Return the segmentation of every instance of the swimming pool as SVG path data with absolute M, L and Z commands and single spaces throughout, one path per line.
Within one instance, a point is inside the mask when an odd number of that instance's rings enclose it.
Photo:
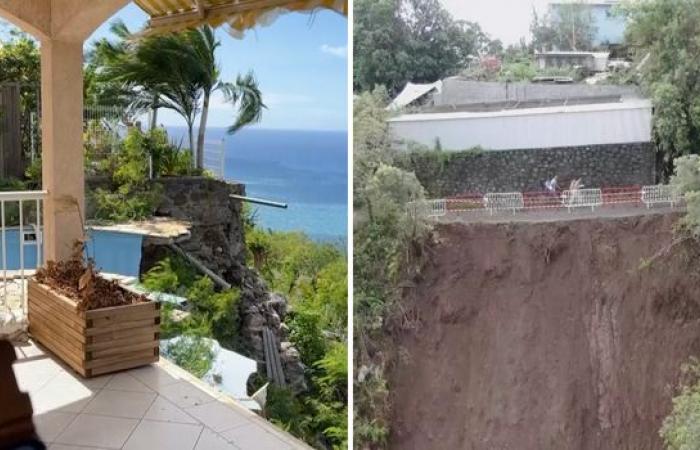
M 139 234 L 100 230 L 96 230 L 88 228 L 87 233 L 88 238 L 87 251 L 89 257 L 93 258 L 98 269 L 103 272 L 138 277 L 141 258 L 143 236 Z M 7 270 L 19 270 L 21 262 L 20 257 L 20 233 L 18 228 L 7 228 L 5 234 Z M 25 269 L 32 269 L 37 267 L 39 263 L 43 262 L 43 255 L 37 251 L 36 238 L 36 233 L 35 229 L 23 228 L 25 239 L 23 253 Z M 0 252 L 4 244 L 0 237 Z

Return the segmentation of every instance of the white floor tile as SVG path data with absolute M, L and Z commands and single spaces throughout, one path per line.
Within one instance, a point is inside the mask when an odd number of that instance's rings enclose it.
M 143 420 L 132 434 L 124 446 L 124 450 L 193 450 L 203 427 L 198 425 L 160 422 Z
M 94 447 L 79 446 L 60 444 L 53 444 L 48 447 L 48 450 L 108 450 L 106 449 Z
M 215 401 L 215 398 L 186 381 L 182 381 L 177 383 L 162 387 L 159 389 L 159 393 L 164 397 L 169 400 L 177 406 L 183 408 L 191 407 L 204 404 Z
M 158 391 L 163 387 L 179 382 L 180 380 L 174 377 L 154 363 L 152 364 L 131 370 L 128 373 L 153 390 Z
M 195 450 L 239 450 L 238 448 L 231 444 L 222 437 L 210 430 L 205 428 L 202 432 L 198 441 L 196 445 Z
M 18 359 L 13 365 L 13 370 L 18 383 L 19 389 L 24 392 L 31 393 L 38 391 L 42 387 L 49 381 L 63 371 L 62 367 L 48 357 L 41 357 L 43 358 L 22 361 Z
M 51 442 L 76 418 L 77 414 L 75 413 L 59 412 L 52 411 L 46 413 L 34 416 L 33 419 L 38 434 L 42 441 L 47 442 Z
M 89 403 L 82 412 L 89 414 L 98 414 L 116 417 L 133 418 L 139 419 L 143 417 L 148 409 L 151 405 L 156 397 L 155 393 L 121 391 L 105 390 L 99 392 Z
M 159 396 L 156 399 L 146 413 L 144 419 L 154 420 L 168 422 L 185 423 L 196 424 L 199 422 L 172 403 L 164 398 Z
M 291 444 L 265 431 L 263 427 L 257 424 L 251 423 L 237 427 L 222 433 L 220 435 L 242 450 L 284 450 L 293 449 Z
M 215 432 L 219 432 L 230 429 L 234 427 L 249 423 L 249 418 L 241 412 L 236 411 L 230 407 L 222 403 L 217 401 L 185 409 L 185 411 L 195 417 L 206 426 L 210 428 Z
M 27 343 L 23 343 L 15 344 L 15 352 L 18 359 L 19 360 L 38 357 L 44 355 L 45 353 L 41 348 L 31 341 Z
M 98 447 L 115 448 L 121 448 L 129 437 L 138 424 L 138 420 L 121 418 L 81 414 L 55 439 L 55 443 Z
M 76 412 L 81 412 L 90 400 L 95 391 L 87 387 L 78 381 L 69 376 L 64 376 L 64 373 L 60 373 L 35 392 L 30 392 L 33 409 L 35 414 L 42 414 L 51 411 Z
M 145 392 L 149 393 L 154 391 L 133 376 L 126 372 L 122 372 L 114 375 L 111 379 L 104 387 L 104 389 L 139 392 Z

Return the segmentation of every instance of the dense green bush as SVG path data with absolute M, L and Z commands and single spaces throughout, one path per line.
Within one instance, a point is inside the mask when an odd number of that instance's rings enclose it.
M 161 260 L 143 276 L 141 282 L 148 290 L 183 296 L 190 302 L 189 316 L 176 324 L 171 318 L 173 306 L 164 307 L 162 322 L 163 332 L 170 337 L 182 334 L 204 336 L 214 338 L 225 348 L 234 350 L 237 346 L 240 327 L 239 298 L 241 293 L 236 289 L 217 291 L 212 281 L 207 277 L 199 277 L 192 267 L 182 258 L 178 256 L 171 256 Z
M 240 323 L 239 305 L 240 293 L 237 289 L 232 289 L 216 292 L 212 280 L 206 277 L 201 277 L 193 283 L 188 292 L 187 297 L 192 307 L 192 315 L 201 317 L 210 324 L 212 335 L 224 348 L 235 349 L 237 346 Z
M 164 350 L 165 355 L 179 366 L 185 369 L 198 377 L 202 377 L 211 369 L 214 355 L 209 342 L 200 336 L 194 335 L 183 335 L 175 339 L 170 341 L 165 345 Z
M 185 295 L 188 289 L 194 282 L 197 276 L 196 272 L 181 256 L 169 256 L 157 262 L 142 278 L 142 284 L 148 289 L 152 291 L 165 292 L 180 295 Z
M 299 351 L 303 363 L 308 367 L 307 376 L 309 391 L 296 396 L 291 390 L 274 387 L 268 392 L 266 412 L 268 418 L 315 447 L 325 449 L 347 449 L 347 258 L 346 253 L 336 245 L 315 242 L 303 234 L 295 232 L 275 232 L 263 230 L 255 225 L 252 211 L 246 210 L 246 222 L 247 261 L 262 274 L 271 290 L 287 295 L 291 304 L 291 311 L 285 321 L 289 328 L 290 339 Z
M 684 227 L 694 235 L 700 238 L 700 156 L 696 155 L 690 155 L 677 158 L 674 162 L 675 169 L 670 181 L 678 193 L 684 196 L 687 206 L 687 212 L 683 220 Z
M 681 384 L 678 394 L 673 399 L 673 408 L 671 413 L 664 421 L 660 433 L 667 450 L 700 450 L 700 366 L 696 358 L 692 358 L 689 363 L 685 364 L 682 368 L 683 377 L 685 381 Z
M 355 369 L 354 390 L 354 426 L 355 442 L 358 448 L 382 448 L 388 435 L 388 393 L 384 373 L 385 358 L 377 354 L 385 337 L 384 324 L 394 310 L 398 282 L 406 278 L 411 279 L 420 268 L 423 245 L 430 235 L 430 226 L 426 218 L 420 214 L 407 214 L 408 203 L 424 199 L 424 190 L 414 173 L 394 166 L 399 158 L 391 149 L 386 125 L 375 119 L 385 117 L 384 105 L 385 99 L 380 92 L 360 94 L 361 103 L 355 102 L 355 116 L 362 119 L 354 122 L 355 138 L 355 148 L 362 148 L 360 152 L 354 151 L 355 166 L 362 170 L 355 173 L 354 194 L 354 328 Z M 372 140 L 365 140 L 365 136 L 372 136 Z M 434 153 L 442 159 L 441 152 Z

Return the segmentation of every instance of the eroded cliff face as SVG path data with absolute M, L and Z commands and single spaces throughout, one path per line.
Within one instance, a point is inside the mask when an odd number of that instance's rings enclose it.
M 394 328 L 395 362 L 388 372 L 392 403 L 392 449 L 471 449 L 480 450 L 611 449 L 657 450 L 663 447 L 657 431 L 671 407 L 671 398 L 679 377 L 681 364 L 700 352 L 700 254 L 698 245 L 688 242 L 669 248 L 674 238 L 672 227 L 678 215 L 651 215 L 635 217 L 532 224 L 454 224 L 439 226 L 433 256 L 416 288 L 408 292 L 403 304 L 415 327 Z

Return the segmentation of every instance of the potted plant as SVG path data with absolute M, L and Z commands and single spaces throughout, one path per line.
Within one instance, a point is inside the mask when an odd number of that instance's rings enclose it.
M 71 259 L 59 262 L 48 261 L 44 268 L 39 269 L 34 278 L 28 281 L 28 314 L 29 330 L 34 339 L 46 347 L 82 376 L 90 377 L 149 364 L 159 360 L 160 305 L 144 296 L 125 289 L 115 280 L 107 280 L 96 271 L 92 259 L 83 260 L 83 243 L 77 243 Z

